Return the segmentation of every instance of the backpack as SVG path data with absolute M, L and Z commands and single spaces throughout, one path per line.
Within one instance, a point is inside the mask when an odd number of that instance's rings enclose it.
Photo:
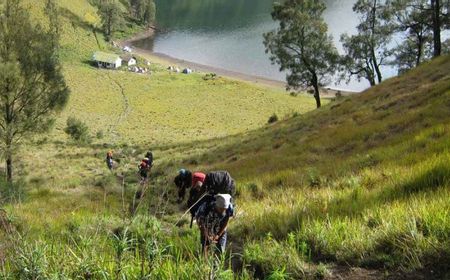
M 192 175 L 190 171 L 188 170 L 182 169 L 178 172 L 180 173 L 175 177 L 174 182 L 177 187 L 180 188 L 184 187 L 185 188 L 190 188 L 191 186 L 191 179 Z
M 142 160 L 139 166 L 139 170 L 142 171 L 148 169 L 148 164 L 143 160 Z
M 148 151 L 145 156 L 145 158 L 148 158 L 148 165 L 151 166 L 153 165 L 153 155 L 151 151 Z
M 198 217 L 200 213 L 200 211 L 210 212 L 211 211 L 215 211 L 215 203 L 216 201 L 214 196 L 208 195 L 201 200 L 199 202 L 196 206 L 194 211 L 191 211 L 191 215 L 194 217 Z M 233 203 L 230 203 L 229 207 L 226 210 L 226 215 L 230 217 L 234 217 L 234 212 L 235 212 Z
M 235 184 L 233 179 L 229 173 L 225 171 L 217 171 L 215 172 L 211 172 L 207 174 L 205 179 L 204 184 L 208 192 L 212 193 L 213 194 L 229 194 L 232 196 L 234 196 L 236 192 L 235 189 Z

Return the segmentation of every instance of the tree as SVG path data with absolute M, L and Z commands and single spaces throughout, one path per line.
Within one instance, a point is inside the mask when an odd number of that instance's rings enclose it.
M 0 60 L 0 133 L 1 147 L 6 160 L 7 180 L 12 183 L 13 175 L 13 155 L 23 139 L 35 133 L 41 133 L 47 131 L 52 126 L 54 114 L 62 109 L 67 102 L 69 95 L 69 91 L 64 80 L 57 54 L 58 41 L 58 35 L 53 32 L 57 29 L 54 25 L 57 18 L 56 9 L 46 9 L 50 19 L 50 27 L 47 31 L 39 25 L 32 25 L 29 13 L 20 4 L 21 0 L 5 0 L 4 4 L 0 9 Z M 51 6 L 52 1 L 48 1 L 47 7 Z
M 327 33 L 328 28 L 322 17 L 325 6 L 321 0 L 288 0 L 283 3 L 275 3 L 272 17 L 275 21 L 279 21 L 279 28 L 264 35 L 264 43 L 266 48 L 266 52 L 270 52 L 272 62 L 280 65 L 280 71 L 288 71 L 287 77 L 288 89 L 297 89 L 301 87 L 313 87 L 317 108 L 321 106 L 319 87 L 327 83 L 337 67 L 338 54 L 336 49 L 333 44 L 332 39 Z
M 441 34 L 442 30 L 448 29 L 450 24 L 449 12 L 450 2 L 449 0 L 443 2 L 434 0 L 391 0 L 387 2 L 391 8 L 395 17 L 395 22 L 396 30 L 399 35 L 405 38 L 394 51 L 396 59 L 395 64 L 397 64 L 400 72 L 417 66 L 422 62 L 434 56 L 438 56 L 445 51 L 445 45 L 441 41 Z
M 432 18 L 433 42 L 433 57 L 440 56 L 443 52 L 443 48 L 441 38 L 441 33 L 443 29 L 447 31 L 450 27 L 450 0 L 443 1 L 439 0 L 431 0 L 430 9 L 432 14 Z
M 430 25 L 431 19 L 430 13 L 427 10 L 428 0 L 394 0 L 390 4 L 396 19 L 396 31 L 405 39 L 394 50 L 394 54 L 396 59 L 394 63 L 398 66 L 400 72 L 417 66 L 422 62 L 430 57 L 432 45 L 432 29 Z
M 123 21 L 123 15 L 120 3 L 115 0 L 101 0 L 98 4 L 98 13 L 101 19 L 102 27 L 108 40 L 109 40 L 115 31 L 122 25 Z
M 359 79 L 364 78 L 368 80 L 371 86 L 381 82 L 383 78 L 381 70 L 381 66 L 385 65 L 389 63 L 388 59 L 392 53 L 389 47 L 394 30 L 392 23 L 392 14 L 390 10 L 386 8 L 385 1 L 379 0 L 358 0 L 353 7 L 354 12 L 360 15 L 360 22 L 357 27 L 358 34 L 350 36 L 344 33 L 341 38 L 346 55 L 343 58 L 343 65 L 350 78 L 351 76 L 355 76 Z
M 441 11 L 440 0 L 431 0 L 432 21 L 433 33 L 433 45 L 434 47 L 433 56 L 436 57 L 441 55 L 441 17 L 440 15 Z
M 130 5 L 132 9 L 132 13 L 135 18 L 141 23 L 147 25 L 147 26 L 153 23 L 155 19 L 156 10 L 156 6 L 154 2 L 154 0 L 130 0 Z
M 155 21 L 156 13 L 156 6 L 153 0 L 146 0 L 146 3 L 144 11 L 143 18 L 142 16 L 143 23 L 149 25 Z

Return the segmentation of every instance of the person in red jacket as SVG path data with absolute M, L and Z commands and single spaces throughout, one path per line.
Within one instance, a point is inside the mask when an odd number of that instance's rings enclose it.
M 206 176 L 207 175 L 201 172 L 194 172 L 192 175 L 192 187 L 195 188 L 201 188 L 205 180 Z
M 149 163 L 149 159 L 144 157 L 138 167 L 140 178 L 140 183 L 143 184 L 147 183 L 148 177 L 148 175 L 150 171 L 152 166 Z
M 174 182 L 178 189 L 178 203 L 182 203 L 184 199 L 186 189 L 191 188 L 192 186 L 191 192 L 192 194 L 192 189 L 202 185 L 206 177 L 205 173 L 200 172 L 196 172 L 192 173 L 189 170 L 185 169 L 180 169 L 178 175 L 175 177 Z

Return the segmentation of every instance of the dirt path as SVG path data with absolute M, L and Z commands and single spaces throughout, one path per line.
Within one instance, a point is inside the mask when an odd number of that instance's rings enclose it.
M 125 93 L 125 91 L 122 85 L 110 75 L 112 74 L 108 72 L 106 74 L 109 79 L 119 88 L 122 100 L 122 111 L 117 118 L 115 122 L 110 125 L 107 131 L 107 132 L 111 134 L 111 142 L 115 142 L 119 136 L 118 131 L 117 133 L 117 128 L 128 116 L 131 111 L 128 98 Z M 104 70 L 107 71 L 109 70 Z
M 247 74 L 216 67 L 179 59 L 162 53 L 157 53 L 134 46 L 134 42 L 146 38 L 153 36 L 157 30 L 154 28 L 150 28 L 149 30 L 122 41 L 116 42 L 116 45 L 122 48 L 125 46 L 132 46 L 133 52 L 134 53 L 152 62 L 155 62 L 167 66 L 177 66 L 181 68 L 189 68 L 193 69 L 197 72 L 208 73 L 215 73 L 221 76 L 231 79 L 250 83 L 254 85 L 258 85 L 271 88 L 286 89 L 286 82 L 266 78 L 254 75 Z M 344 96 L 358 93 L 356 92 L 344 91 L 335 89 L 323 88 L 321 91 L 321 96 L 327 98 L 335 97 L 337 92 L 340 92 Z

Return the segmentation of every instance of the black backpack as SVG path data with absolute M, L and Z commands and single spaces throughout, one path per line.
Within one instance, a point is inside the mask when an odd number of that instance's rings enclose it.
M 179 173 L 174 179 L 174 182 L 177 187 L 180 188 L 184 187 L 185 188 L 190 188 L 192 183 L 192 174 L 189 170 L 185 170 L 184 174 Z
M 148 163 L 151 167 L 153 164 L 153 155 L 151 151 L 148 151 L 145 156 L 147 159 L 148 157 L 149 162 L 148 160 Z
M 211 172 L 207 174 L 205 180 L 204 185 L 207 191 L 212 194 L 229 194 L 232 196 L 234 196 L 236 192 L 235 187 L 235 183 L 233 179 L 230 174 L 226 171 L 214 171 L 216 172 Z

